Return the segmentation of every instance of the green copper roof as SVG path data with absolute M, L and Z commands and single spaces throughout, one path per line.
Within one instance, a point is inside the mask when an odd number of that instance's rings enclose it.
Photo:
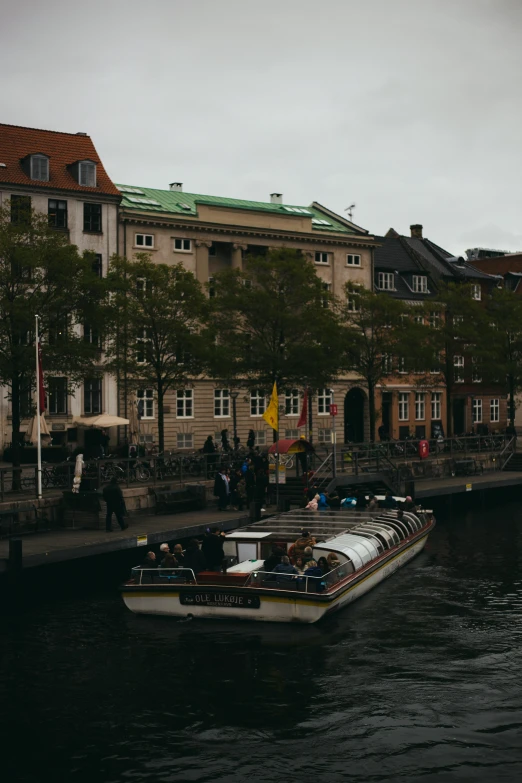
M 332 231 L 338 233 L 352 234 L 357 233 L 346 224 L 311 206 L 304 206 L 272 203 L 188 193 L 180 191 L 162 190 L 132 185 L 119 184 L 115 186 L 120 190 L 122 197 L 122 206 L 126 209 L 132 209 L 179 214 L 198 217 L 198 205 L 212 205 L 243 210 L 260 211 L 289 216 L 310 217 L 312 221 L 312 229 L 320 231 Z

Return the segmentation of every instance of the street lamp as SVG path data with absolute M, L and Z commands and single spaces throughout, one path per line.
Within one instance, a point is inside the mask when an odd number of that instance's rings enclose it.
M 236 402 L 239 392 L 234 390 L 235 391 L 230 391 L 230 396 L 232 400 L 233 429 L 233 446 L 235 452 L 237 449 L 237 419 Z

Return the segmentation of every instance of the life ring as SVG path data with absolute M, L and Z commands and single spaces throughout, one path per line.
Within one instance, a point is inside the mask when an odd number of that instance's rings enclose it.
M 422 459 L 428 458 L 430 449 L 429 446 L 429 442 L 424 439 L 419 441 L 418 449 L 419 457 Z

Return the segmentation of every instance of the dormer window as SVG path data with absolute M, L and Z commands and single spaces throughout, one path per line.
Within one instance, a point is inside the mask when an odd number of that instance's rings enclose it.
M 395 286 L 394 273 L 382 272 L 378 272 L 378 288 L 381 290 L 395 290 Z
M 96 187 L 96 164 L 91 161 L 80 161 L 78 164 L 78 181 L 80 185 L 87 187 Z
M 412 275 L 412 288 L 414 292 L 419 293 L 428 293 L 427 276 L 417 275 Z
M 40 154 L 36 154 L 30 156 L 30 175 L 31 179 L 41 181 L 49 181 L 49 159 L 47 156 Z

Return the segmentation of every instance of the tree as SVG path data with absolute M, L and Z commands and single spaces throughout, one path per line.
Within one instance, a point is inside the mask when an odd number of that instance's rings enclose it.
M 404 319 L 405 309 L 404 303 L 385 294 L 377 294 L 348 282 L 345 287 L 347 299 L 338 303 L 340 317 L 343 322 L 341 356 L 342 366 L 346 371 L 355 373 L 363 379 L 368 389 L 370 435 L 371 442 L 375 440 L 376 408 L 375 394 L 377 385 L 393 373 L 397 353 L 402 355 L 404 338 L 407 327 Z
M 253 255 L 245 258 L 243 271 L 226 270 L 216 275 L 212 284 L 212 332 L 216 338 L 210 364 L 210 372 L 214 377 L 251 388 L 259 388 L 269 391 L 275 381 L 279 389 L 297 387 L 323 388 L 335 377 L 338 366 L 338 320 L 332 307 L 333 299 L 316 273 L 315 265 L 299 251 L 285 248 L 271 250 L 265 255 Z
M 482 334 L 480 353 L 482 368 L 485 377 L 496 382 L 505 382 L 508 395 L 508 415 L 510 423 L 514 427 L 516 404 L 515 397 L 522 387 L 522 297 L 518 294 L 505 288 L 495 288 L 487 304 L 486 311 L 488 322 Z
M 104 295 L 104 282 L 93 272 L 93 254 L 79 255 L 77 248 L 69 243 L 66 235 L 49 227 L 47 216 L 29 208 L 12 212 L 9 203 L 0 208 L 0 382 L 7 387 L 12 409 L 12 457 L 14 466 L 20 466 L 20 430 L 22 399 L 29 400 L 35 385 L 35 316 L 39 315 L 44 368 L 46 372 L 58 371 L 67 375 L 71 384 L 78 383 L 86 374 L 94 374 L 99 356 L 99 349 L 82 338 L 81 327 L 86 321 L 97 322 L 99 307 Z M 24 414 L 29 415 L 32 411 L 25 409 Z
M 142 388 L 153 388 L 157 396 L 159 450 L 164 452 L 164 398 L 169 389 L 182 388 L 201 373 L 204 366 L 205 345 L 202 327 L 205 321 L 207 300 L 195 276 L 181 265 L 154 264 L 148 254 L 140 253 L 132 260 L 119 257 L 112 257 L 109 272 L 109 284 L 112 296 L 108 309 L 109 339 L 107 349 L 108 369 L 124 379 L 126 394 L 129 381 Z

